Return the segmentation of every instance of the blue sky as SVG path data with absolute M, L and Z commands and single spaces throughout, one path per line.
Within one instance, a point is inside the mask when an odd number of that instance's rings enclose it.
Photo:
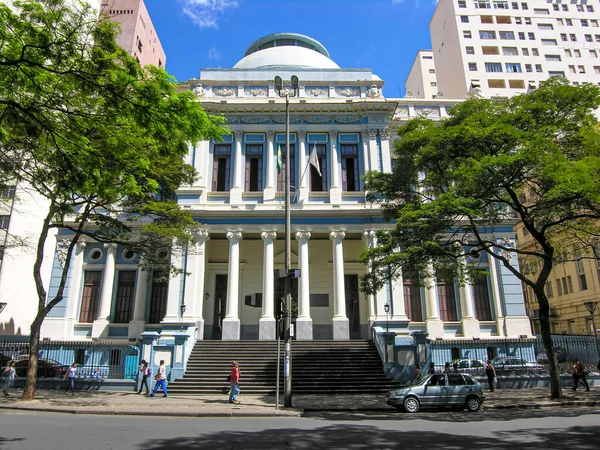
M 405 94 L 404 82 L 418 50 L 431 48 L 428 26 L 438 0 L 144 0 L 167 56 L 166 69 L 179 81 L 197 77 L 201 68 L 231 67 L 242 58 L 247 47 L 256 39 L 275 32 L 293 32 L 307 35 L 316 39 L 326 47 L 334 61 L 342 68 L 370 68 L 385 81 L 384 96 L 399 97 Z

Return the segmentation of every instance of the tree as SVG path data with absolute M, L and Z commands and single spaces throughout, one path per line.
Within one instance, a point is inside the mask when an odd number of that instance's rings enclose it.
M 561 396 L 559 373 L 550 331 L 549 304 L 544 288 L 553 265 L 582 254 L 595 259 L 592 249 L 599 236 L 600 200 L 600 140 L 594 111 L 600 104 L 600 90 L 594 85 L 572 86 L 564 79 L 553 77 L 534 91 L 507 99 L 473 98 L 451 108 L 448 119 L 438 124 L 425 118 L 416 118 L 398 130 L 400 138 L 395 147 L 396 169 L 393 174 L 368 173 L 365 180 L 370 199 L 382 201 L 385 218 L 396 221 L 393 229 L 379 233 L 378 246 L 360 256 L 372 268 L 362 281 L 362 289 L 369 293 L 381 288 L 388 276 L 397 277 L 401 268 L 430 271 L 429 261 L 453 269 L 462 284 L 470 274 L 479 270 L 475 262 L 468 263 L 468 271 L 460 270 L 459 259 L 485 251 L 491 261 L 497 260 L 526 286 L 531 287 L 538 302 L 542 340 L 550 360 L 551 394 L 554 399 Z M 518 220 L 530 234 L 534 243 L 526 248 L 516 247 L 511 239 L 495 239 L 490 227 L 503 224 L 513 225 Z M 515 261 L 514 255 L 540 265 L 540 272 L 532 279 Z
M 28 190 L 47 206 L 36 247 L 36 257 L 33 272 L 38 298 L 38 311 L 30 329 L 30 361 L 23 399 L 33 399 L 35 395 L 38 349 L 42 322 L 52 308 L 62 300 L 68 272 L 77 241 L 84 236 L 99 242 L 121 244 L 140 255 L 143 267 L 176 270 L 159 249 L 172 246 L 185 246 L 191 239 L 194 223 L 189 213 L 178 208 L 174 193 L 179 186 L 192 183 L 196 176 L 194 169 L 183 161 L 191 143 L 202 139 L 221 138 L 223 118 L 207 115 L 191 92 L 179 92 L 174 81 L 164 70 L 151 66 L 144 68 L 114 42 L 118 26 L 104 17 L 99 18 L 86 2 L 54 0 L 14 1 L 14 9 L 0 4 L 0 178 L 16 180 L 21 190 Z M 70 230 L 71 238 L 64 250 L 60 284 L 55 296 L 49 299 L 41 271 L 46 241 L 57 230 Z

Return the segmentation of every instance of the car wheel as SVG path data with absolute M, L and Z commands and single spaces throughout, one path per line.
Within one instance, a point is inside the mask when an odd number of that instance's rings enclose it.
M 481 402 L 478 397 L 472 396 L 466 399 L 466 406 L 469 411 L 471 412 L 475 412 L 479 410 L 481 405 Z
M 409 413 L 414 413 L 418 411 L 420 406 L 418 401 L 417 399 L 413 397 L 408 397 L 410 398 L 405 399 L 403 406 L 404 406 L 404 410 Z

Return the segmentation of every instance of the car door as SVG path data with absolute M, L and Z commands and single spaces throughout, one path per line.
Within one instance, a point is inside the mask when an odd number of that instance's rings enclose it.
M 447 390 L 447 405 L 460 405 L 465 403 L 466 394 L 468 393 L 468 387 L 466 384 L 462 374 L 447 374 L 448 383 Z
M 447 404 L 448 390 L 447 392 L 446 374 L 433 374 L 426 384 L 424 388 L 423 398 L 421 400 L 421 404 L 432 406 L 443 406 Z

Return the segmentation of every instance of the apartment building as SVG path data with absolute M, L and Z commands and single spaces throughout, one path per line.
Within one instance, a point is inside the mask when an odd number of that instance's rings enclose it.
M 420 50 L 417 54 L 405 83 L 406 93 L 406 97 L 411 98 L 426 98 L 430 99 L 434 98 L 443 97 L 444 93 L 439 91 L 433 54 L 432 50 Z
M 566 76 L 574 85 L 600 82 L 600 26 L 600 5 L 599 1 L 583 0 L 572 1 L 550 0 L 506 1 L 502 0 L 440 0 L 430 23 L 431 40 L 436 72 L 445 74 L 438 81 L 438 89 L 449 98 L 465 98 L 469 93 L 477 92 L 487 98 L 506 97 L 525 92 L 538 86 L 540 82 L 552 76 Z

